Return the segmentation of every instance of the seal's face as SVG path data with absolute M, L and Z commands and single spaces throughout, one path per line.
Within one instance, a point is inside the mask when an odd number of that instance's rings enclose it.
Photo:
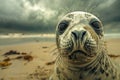
M 76 61 L 82 63 L 80 64 L 86 63 L 92 59 L 96 56 L 99 50 L 99 41 L 102 40 L 103 36 L 103 30 L 101 22 L 98 18 L 93 15 L 89 13 L 83 12 L 77 11 L 79 12 L 73 12 L 68 14 L 59 22 L 57 27 L 56 30 L 56 38 L 57 46 L 59 50 L 60 54 L 59 55 L 66 58 L 67 59 L 72 61 Z

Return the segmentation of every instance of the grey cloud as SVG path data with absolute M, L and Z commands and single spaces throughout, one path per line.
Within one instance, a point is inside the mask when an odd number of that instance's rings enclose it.
M 4 19 L 2 18 L 10 20 L 9 19 L 11 20 L 12 18 L 12 20 L 20 18 L 18 19 L 20 19 L 22 15 L 23 9 L 21 6 L 21 4 L 19 0 L 18 1 L 16 0 L 0 0 L 0 20 L 1 18 Z
M 120 7 L 120 1 L 118 0 L 117 0 L 113 3 L 115 4 L 113 4 L 107 8 L 105 12 L 103 12 L 103 16 L 106 16 L 105 21 L 107 21 L 109 23 L 110 22 L 114 22 L 112 21 L 117 22 L 115 21 L 119 22 L 120 20 L 120 9 L 119 11 Z
M 90 12 L 96 15 L 102 20 L 105 25 L 106 29 L 108 29 L 111 24 L 112 26 L 114 22 L 115 23 L 119 24 L 120 20 L 120 14 L 119 16 L 120 10 L 119 12 L 120 4 L 119 6 L 120 2 L 119 0 L 63 0 L 65 1 L 59 0 L 0 0 L 0 31 L 3 32 L 7 31 L 8 32 L 12 32 L 16 31 L 21 32 L 54 32 L 55 28 L 55 26 L 61 17 L 67 13 L 72 11 L 76 11 L 80 10 Z M 120 26 L 116 27 L 119 28 L 119 27 Z

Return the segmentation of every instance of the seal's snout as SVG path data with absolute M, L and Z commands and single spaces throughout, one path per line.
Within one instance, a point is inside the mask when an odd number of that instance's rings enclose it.
M 84 46 L 86 40 L 85 40 L 87 35 L 87 31 L 85 30 L 75 30 L 71 32 L 71 36 L 74 44 L 74 48 L 76 48 L 78 50 Z
M 76 39 L 74 40 L 78 40 L 83 41 L 85 34 L 86 36 L 87 31 L 83 30 L 79 31 L 75 30 L 71 32 L 72 36 Z

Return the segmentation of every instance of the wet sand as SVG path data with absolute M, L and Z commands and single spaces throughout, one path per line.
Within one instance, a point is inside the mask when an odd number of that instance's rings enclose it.
M 0 80 L 47 80 L 47 79 L 51 74 L 53 70 L 54 62 L 54 56 L 53 56 L 51 51 L 56 48 L 55 42 L 31 42 L 33 43 L 28 43 L 12 45 L 0 46 Z M 114 55 L 116 56 L 111 56 L 111 58 L 120 64 L 120 62 L 117 61 L 120 60 L 120 56 L 117 55 L 120 55 L 120 39 L 108 39 L 107 42 L 108 51 L 110 55 Z M 10 54 L 4 55 L 7 53 L 13 53 L 15 51 L 15 54 Z M 12 50 L 13 52 L 9 52 Z

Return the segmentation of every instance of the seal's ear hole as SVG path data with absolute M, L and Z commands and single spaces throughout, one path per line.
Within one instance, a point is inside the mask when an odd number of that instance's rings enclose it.
M 64 33 L 64 32 L 67 28 L 69 25 L 69 21 L 65 21 L 65 19 L 63 22 L 62 20 L 58 26 L 58 31 L 60 34 Z

